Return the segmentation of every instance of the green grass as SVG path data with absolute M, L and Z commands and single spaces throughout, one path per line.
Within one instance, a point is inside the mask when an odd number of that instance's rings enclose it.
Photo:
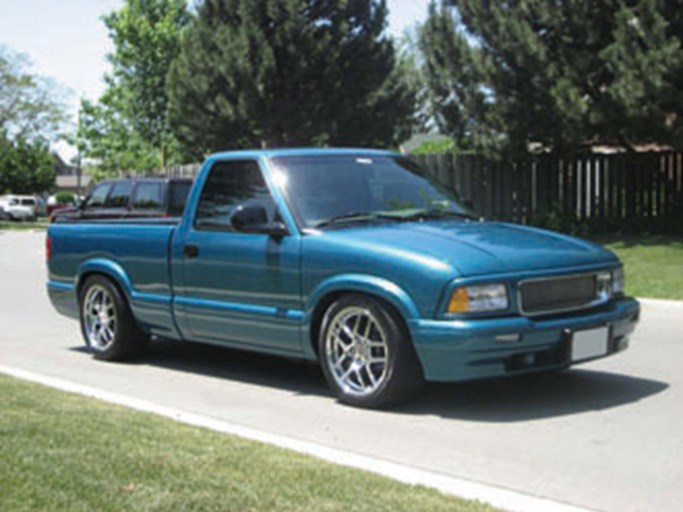
M 0 230 L 24 231 L 29 230 L 43 230 L 47 229 L 48 224 L 48 220 L 41 218 L 34 222 L 22 222 L 14 221 L 0 220 Z
M 603 238 L 595 240 L 616 253 L 625 265 L 627 289 L 627 293 L 634 296 L 652 298 L 683 300 L 683 238 L 679 237 L 653 236 L 630 236 L 615 238 Z
M 492 507 L 447 496 L 423 487 L 404 485 L 383 477 L 335 465 L 289 451 L 177 423 L 170 420 L 43 387 L 0 375 L 0 509 L 14 512 L 40 510 L 63 511 L 166 511 L 173 510 L 192 511 L 386 511 L 493 511 Z

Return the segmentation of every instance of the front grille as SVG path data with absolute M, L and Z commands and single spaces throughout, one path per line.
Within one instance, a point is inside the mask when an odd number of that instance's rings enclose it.
M 546 314 L 579 309 L 593 305 L 602 298 L 600 293 L 596 274 L 583 274 L 575 276 L 566 276 L 536 279 L 520 282 L 519 289 L 520 308 L 523 314 Z

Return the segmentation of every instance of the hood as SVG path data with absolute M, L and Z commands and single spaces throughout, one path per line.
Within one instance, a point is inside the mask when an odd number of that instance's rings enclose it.
M 368 225 L 327 231 L 322 235 L 330 240 L 334 239 L 348 248 L 352 247 L 361 252 L 380 252 L 384 254 L 413 255 L 419 260 L 429 259 L 436 263 L 449 265 L 458 274 L 465 277 L 510 272 L 575 267 L 618 262 L 613 253 L 595 244 L 554 232 L 513 224 L 486 222 L 428 221 Z

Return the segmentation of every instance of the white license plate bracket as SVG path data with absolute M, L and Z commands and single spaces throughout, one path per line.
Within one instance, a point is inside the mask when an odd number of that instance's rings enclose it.
M 609 342 L 610 334 L 608 326 L 598 328 L 585 330 L 574 331 L 571 336 L 571 361 L 574 362 L 582 361 L 607 355 L 609 348 Z

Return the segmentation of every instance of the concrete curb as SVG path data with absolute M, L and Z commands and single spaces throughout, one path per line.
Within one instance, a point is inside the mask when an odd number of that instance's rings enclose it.
M 642 298 L 638 298 L 636 299 L 644 305 L 652 306 L 661 307 L 668 309 L 679 309 L 683 310 L 683 301 L 669 300 L 664 299 Z
M 484 484 L 457 478 L 384 460 L 374 458 L 258 430 L 209 417 L 195 414 L 141 400 L 16 368 L 0 365 L 0 373 L 61 390 L 86 396 L 139 411 L 150 413 L 169 418 L 175 421 L 291 450 L 333 463 L 374 473 L 411 485 L 420 485 L 435 489 L 446 494 L 487 503 L 495 507 L 514 512 L 590 512 L 587 509 Z

